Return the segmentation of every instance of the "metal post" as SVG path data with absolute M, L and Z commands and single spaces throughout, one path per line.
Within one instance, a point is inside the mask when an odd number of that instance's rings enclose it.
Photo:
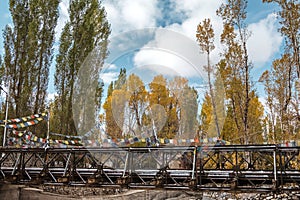
M 4 132 L 3 143 L 3 147 L 7 146 L 6 145 L 6 140 L 7 130 L 7 126 L 8 112 L 8 95 L 6 92 L 6 107 L 5 122 Z
M 46 144 L 46 148 L 50 146 L 49 140 L 50 130 L 50 111 L 51 105 L 49 105 L 49 107 L 47 115 L 47 121 L 48 119 L 47 124 L 47 133 Z
M 6 104 L 5 119 L 4 129 L 3 138 L 3 147 L 5 147 L 6 143 L 7 127 L 8 111 L 8 94 L 0 85 L 0 89 L 4 92 L 5 92 L 6 96 Z
M 124 177 L 126 172 L 126 167 L 127 169 L 129 155 L 129 151 L 127 151 L 126 156 L 124 168 L 122 177 Z
M 193 162 L 192 177 L 192 181 L 195 177 L 196 165 L 196 156 L 197 150 L 196 152 L 197 148 L 198 147 L 194 147 L 193 154 Z
M 273 163 L 274 177 L 275 184 L 277 185 L 277 175 L 276 160 L 276 149 L 278 148 L 275 148 L 273 152 Z

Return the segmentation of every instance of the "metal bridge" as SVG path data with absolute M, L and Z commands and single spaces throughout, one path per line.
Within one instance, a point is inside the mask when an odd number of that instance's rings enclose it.
M 300 177 L 299 151 L 300 147 L 281 147 L 274 145 L 254 145 L 248 146 L 233 145 L 229 146 L 162 147 L 142 148 L 134 148 L 130 147 L 122 148 L 31 148 L 24 149 L 18 148 L 0 148 L 0 181 L 7 182 L 27 184 L 68 185 L 77 185 L 99 187 L 123 187 L 135 189 L 176 189 L 205 191 L 229 191 L 260 192 L 299 189 Z

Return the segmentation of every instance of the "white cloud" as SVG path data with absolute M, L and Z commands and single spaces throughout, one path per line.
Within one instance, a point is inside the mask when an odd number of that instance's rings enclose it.
M 208 16 L 208 17 L 214 14 L 215 14 L 216 9 L 223 3 L 226 1 L 222 0 L 217 0 L 213 1 L 203 0 L 191 0 L 187 1 L 177 0 L 171 0 L 172 3 L 175 3 L 175 8 L 180 11 L 185 12 L 189 15 L 192 16 L 199 15 L 199 13 L 205 13 L 203 14 Z
M 168 75 L 173 76 L 181 76 L 188 77 L 196 75 L 197 77 L 197 72 L 191 65 L 191 64 L 184 59 L 177 55 L 167 51 L 151 50 L 143 49 L 142 51 L 138 51 L 140 52 L 135 56 L 134 61 L 138 68 L 139 67 L 145 67 L 160 74 Z
M 174 23 L 164 27 L 168 30 L 173 30 L 182 34 L 173 34 L 169 31 L 164 31 L 158 30 L 155 34 L 155 38 L 144 46 L 140 46 L 141 51 L 136 54 L 134 58 L 134 65 L 137 66 L 145 65 L 149 66 L 158 65 L 167 67 L 169 69 L 165 70 L 158 68 L 153 68 L 154 71 L 159 70 L 163 73 L 171 74 L 174 73 L 180 73 L 188 77 L 197 75 L 199 72 L 195 73 L 195 67 L 201 70 L 206 63 L 204 55 L 200 55 L 195 36 L 198 23 L 206 18 L 210 18 L 216 33 L 216 50 L 212 53 L 211 58 L 212 62 L 217 62 L 219 58 L 220 49 L 217 41 L 222 29 L 222 21 L 215 13 L 217 9 L 223 1 L 191 0 L 187 1 L 175 0 L 171 0 L 171 7 L 175 10 L 174 14 L 183 15 L 187 18 L 180 23 Z M 158 1 L 156 0 L 147 1 L 139 0 L 126 0 L 122 1 L 118 0 L 105 0 L 103 3 L 107 12 L 108 19 L 112 27 L 113 35 L 121 32 L 156 26 L 158 21 L 162 19 L 162 8 L 158 7 Z M 150 47 L 158 48 L 160 49 L 170 51 L 168 54 L 166 51 L 145 50 Z M 168 16 L 171 18 L 175 18 L 178 16 Z M 136 41 L 130 40 L 134 43 Z M 132 45 L 129 43 L 125 45 Z
M 149 27 L 156 27 L 156 20 L 160 15 L 158 7 L 157 9 L 158 0 L 133 0 L 135 1 L 129 0 L 104 0 L 103 4 L 107 13 L 108 20 L 111 24 L 112 31 L 112 35 L 118 34 L 118 33 L 126 31 L 130 31 L 135 29 L 139 29 Z
M 168 20 L 167 26 L 162 28 L 167 31 L 156 30 L 154 37 L 147 43 L 139 47 L 141 49 L 135 55 L 133 59 L 134 65 L 136 67 L 142 66 L 157 72 L 170 75 L 179 73 L 187 77 L 193 77 L 199 73 L 195 73 L 195 68 L 199 69 L 203 75 L 203 68 L 206 64 L 206 60 L 205 55 L 201 54 L 195 38 L 197 25 L 206 18 L 210 18 L 215 34 L 215 49 L 211 55 L 211 63 L 216 64 L 219 60 L 223 48 L 220 42 L 220 37 L 223 27 L 222 19 L 216 15 L 216 11 L 225 0 L 217 0 L 213 1 L 203 0 L 190 0 L 186 1 L 178 0 L 170 0 L 171 5 L 169 7 L 171 13 L 163 13 L 163 9 L 156 0 L 142 1 L 144 0 L 126 0 L 122 1 L 118 0 L 105 0 L 103 4 L 107 12 L 107 16 L 112 27 L 113 35 L 127 31 L 156 26 L 160 20 Z M 260 22 L 249 24 L 249 30 L 253 33 L 248 41 L 249 55 L 250 60 L 257 66 L 270 60 L 280 49 L 282 38 L 277 30 L 276 17 L 273 13 L 266 18 L 259 21 Z M 130 42 L 117 44 L 121 45 L 125 45 L 128 50 L 129 45 L 140 43 L 129 37 Z M 177 32 L 177 34 L 170 34 L 171 30 Z M 134 35 L 133 37 L 139 38 Z
M 205 19 L 210 18 L 212 25 L 214 29 L 215 35 L 216 40 L 217 40 L 222 30 L 222 22 L 220 17 L 216 16 L 216 11 L 219 7 L 219 6 L 226 1 L 222 0 L 213 1 L 201 0 L 191 0 L 187 1 L 175 0 L 170 1 L 175 4 L 175 8 L 178 14 L 183 12 L 187 18 L 180 24 L 173 24 L 168 27 L 177 31 L 181 32 L 185 35 L 191 37 L 191 39 L 196 40 L 195 33 L 196 35 L 197 25 Z
M 113 81 L 116 80 L 118 76 L 118 72 L 105 72 L 100 74 L 100 78 L 103 80 L 104 84 L 110 84 L 112 80 Z
M 249 29 L 252 33 L 252 34 L 248 41 L 249 54 L 250 60 L 252 60 L 256 66 L 262 65 L 263 64 L 270 60 L 274 55 L 280 51 L 280 47 L 283 39 L 281 35 L 278 31 L 278 22 L 275 14 L 270 14 L 266 17 L 268 18 L 263 19 L 256 23 L 251 24 L 249 25 Z
M 134 59 L 134 63 L 135 67 L 146 66 L 150 69 L 152 68 L 155 72 L 167 75 L 180 75 L 186 77 L 202 77 L 203 75 L 202 61 L 204 60 L 203 55 L 199 55 L 199 49 L 196 43 L 188 37 L 182 34 L 166 29 L 157 29 L 154 39 L 144 46 L 140 51 L 135 54 Z
M 166 73 L 169 75 L 175 72 L 187 77 L 194 77 L 200 74 L 205 76 L 203 72 L 203 67 L 207 62 L 204 54 L 200 54 L 200 50 L 196 40 L 196 36 L 197 25 L 206 18 L 210 18 L 215 32 L 215 41 L 216 49 L 212 52 L 211 57 L 212 63 L 216 63 L 219 59 L 220 51 L 220 47 L 219 36 L 222 30 L 222 19 L 216 16 L 216 11 L 223 1 L 189 0 L 191 1 L 172 0 L 173 8 L 175 8 L 175 13 L 186 16 L 186 18 L 180 23 L 174 23 L 167 26 L 163 32 L 160 28 L 157 31 L 154 40 L 150 42 L 141 49 L 141 51 L 136 54 L 134 60 L 135 66 L 144 65 L 151 67 L 151 64 L 166 66 L 169 70 L 165 70 L 158 68 L 153 68 L 161 71 L 162 74 Z M 154 47 L 158 49 L 157 52 L 145 50 L 150 47 Z M 168 55 L 163 51 L 158 50 L 163 49 L 169 50 L 172 53 Z
M 109 64 L 107 67 L 108 70 L 115 70 L 119 68 L 114 64 Z
M 46 101 L 49 103 L 50 102 L 54 101 L 56 96 L 57 96 L 57 93 L 55 92 L 53 93 L 48 93 Z
M 105 0 L 101 3 L 104 6 L 107 13 L 107 19 L 111 25 L 112 31 L 112 35 L 114 35 L 125 31 L 129 31 L 137 29 L 141 29 L 147 27 L 156 27 L 156 20 L 160 15 L 160 10 L 157 8 L 158 0 L 146 0 L 148 1 L 140 0 Z M 69 15 L 68 11 L 69 5 L 69 0 L 62 0 L 59 5 L 59 14 L 58 23 L 56 29 L 56 37 L 58 41 L 58 39 L 66 22 L 69 20 Z
M 59 4 L 59 17 L 57 23 L 56 29 L 55 30 L 56 34 L 55 38 L 56 36 L 56 41 L 58 41 L 60 37 L 62 31 L 65 24 L 69 19 L 69 15 L 68 11 L 69 5 L 69 0 L 62 0 Z

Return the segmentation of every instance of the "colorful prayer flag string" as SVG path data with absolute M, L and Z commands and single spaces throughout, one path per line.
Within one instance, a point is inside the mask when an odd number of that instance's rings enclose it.
M 0 120 L 0 124 L 4 124 L 6 123 L 10 124 L 13 123 L 17 123 L 31 121 L 38 118 L 47 118 L 47 113 L 42 113 L 40 114 L 34 114 L 29 116 L 18 118 L 11 119 L 5 120 Z

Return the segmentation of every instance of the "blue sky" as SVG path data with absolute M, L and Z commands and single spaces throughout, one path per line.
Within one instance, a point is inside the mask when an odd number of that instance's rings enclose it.
M 112 28 L 111 40 L 116 41 L 123 37 L 128 37 L 128 31 L 132 31 L 133 34 L 140 33 L 147 33 L 140 36 L 126 40 L 124 40 L 122 44 L 127 47 L 123 50 L 118 47 L 111 45 L 110 50 L 115 57 L 107 60 L 107 68 L 101 72 L 101 76 L 107 84 L 116 78 L 121 67 L 126 67 L 128 71 L 139 74 L 149 81 L 149 78 L 159 73 L 169 76 L 176 75 L 182 75 L 190 80 L 191 84 L 195 85 L 199 85 L 203 84 L 202 75 L 194 72 L 195 66 L 188 66 L 188 63 L 192 63 L 201 71 L 205 62 L 203 57 L 195 46 L 196 42 L 195 34 L 197 24 L 205 18 L 211 18 L 212 23 L 215 31 L 215 44 L 216 48 L 211 57 L 212 62 L 216 63 L 223 48 L 219 41 L 219 36 L 222 30 L 222 22 L 220 18 L 216 16 L 215 11 L 224 0 L 189 0 L 185 1 L 179 0 L 146 0 L 104 0 L 103 3 L 107 12 L 107 16 Z M 279 9 L 273 4 L 264 4 L 259 0 L 252 0 L 248 2 L 248 15 L 247 22 L 252 33 L 248 42 L 249 56 L 253 64 L 252 75 L 253 80 L 258 80 L 260 74 L 270 66 L 272 61 L 280 56 L 283 39 L 278 31 L 278 20 L 274 14 Z M 60 4 L 60 16 L 56 30 L 56 40 L 58 40 L 62 28 L 64 24 L 68 19 L 68 0 L 62 0 Z M 10 14 L 8 8 L 8 0 L 2 0 L 0 4 L 0 29 L 3 30 L 6 24 L 11 24 Z M 50 82 L 48 91 L 52 96 L 55 92 L 53 82 L 54 63 L 51 70 Z M 0 42 L 0 53 L 3 57 L 3 38 L 1 35 Z M 145 28 L 153 28 L 148 33 Z M 58 43 L 56 42 L 55 48 L 57 49 Z M 259 93 L 262 90 L 260 86 Z
M 1 36 L 0 38 L 1 56 L 3 56 L 3 35 L 2 37 L 3 29 L 4 29 L 6 25 L 11 23 L 11 18 L 9 10 L 8 0 L 2 0 L 0 3 L 0 13 L 1 17 L 0 24 Z

